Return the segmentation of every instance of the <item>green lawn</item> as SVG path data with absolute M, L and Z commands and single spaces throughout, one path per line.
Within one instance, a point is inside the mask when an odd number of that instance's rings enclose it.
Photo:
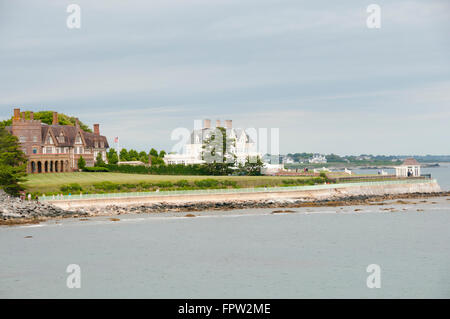
M 281 176 L 191 176 L 169 175 L 123 174 L 125 173 L 108 173 L 72 172 L 70 173 L 57 173 L 33 174 L 27 176 L 27 181 L 23 183 L 27 191 L 32 192 L 54 192 L 59 191 L 60 187 L 67 184 L 76 183 L 84 187 L 96 183 L 105 181 L 122 184 L 129 183 L 149 182 L 156 183 L 166 181 L 175 182 L 184 179 L 190 181 L 201 180 L 209 178 L 220 180 L 228 180 L 235 181 L 239 187 L 252 187 L 265 185 L 268 186 L 275 186 L 280 185 L 282 180 L 291 179 L 298 179 L 309 178 L 297 176 L 293 177 Z

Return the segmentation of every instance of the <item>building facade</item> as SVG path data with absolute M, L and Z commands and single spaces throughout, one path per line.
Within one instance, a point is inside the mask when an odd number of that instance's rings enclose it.
M 208 118 L 203 121 L 203 128 L 194 130 L 191 132 L 188 143 L 184 145 L 183 150 L 181 154 L 166 154 L 164 160 L 166 164 L 182 164 L 186 165 L 191 164 L 202 164 L 206 162 L 203 158 L 204 147 L 204 142 L 214 133 L 215 129 L 211 127 L 211 122 Z M 227 138 L 233 141 L 229 146 L 230 148 L 228 153 L 234 156 L 237 164 L 242 163 L 243 165 L 249 156 L 251 158 L 262 157 L 261 154 L 256 151 L 256 144 L 245 131 L 244 129 L 236 128 L 232 128 L 232 120 L 224 120 L 224 126 L 222 126 L 220 120 L 216 120 L 216 128 L 222 127 L 225 128 Z
M 94 133 L 86 132 L 79 128 L 78 119 L 75 126 L 58 124 L 58 113 L 54 111 L 52 125 L 47 125 L 39 120 L 35 120 L 32 111 L 30 114 L 30 119 L 25 119 L 25 112 L 20 113 L 20 109 L 14 109 L 14 114 L 11 126 L 5 127 L 9 132 L 17 137 L 24 153 L 28 159 L 27 166 L 27 173 L 68 172 L 78 170 L 78 159 L 82 156 L 86 162 L 86 166 L 94 166 L 96 157 L 100 153 L 106 163 L 106 151 L 109 147 L 108 142 L 105 136 L 100 135 L 99 124 L 94 124 Z
M 399 166 L 395 167 L 397 177 L 419 177 L 421 176 L 421 172 L 420 165 L 414 158 L 408 158 L 404 160 L 404 162 Z

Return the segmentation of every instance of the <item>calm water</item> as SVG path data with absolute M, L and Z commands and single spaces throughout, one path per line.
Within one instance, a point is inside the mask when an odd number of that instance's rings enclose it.
M 0 227 L 0 297 L 41 298 L 92 298 L 96 297 L 153 298 L 373 298 L 450 298 L 450 201 L 446 198 L 433 198 L 424 203 L 415 200 L 416 204 L 333 208 L 301 208 L 294 214 L 269 214 L 273 209 L 244 210 L 224 212 L 204 212 L 195 218 L 134 215 L 120 216 L 120 222 L 113 222 L 104 217 L 88 221 L 66 220 L 59 224 L 54 221 L 38 226 Z M 380 264 L 382 288 L 369 290 L 366 285 L 366 267 L 370 264 Z M 81 268 L 81 289 L 67 289 L 65 268 L 69 264 L 78 264 Z M 394 206 L 396 212 L 387 212 L 381 209 Z

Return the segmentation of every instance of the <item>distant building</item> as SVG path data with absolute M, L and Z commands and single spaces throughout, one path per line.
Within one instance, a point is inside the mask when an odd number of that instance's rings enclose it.
M 314 154 L 313 157 L 308 160 L 309 163 L 314 163 L 314 164 L 318 163 L 323 164 L 323 163 L 327 163 L 327 160 L 325 156 L 318 154 Z
M 204 150 L 204 142 L 215 132 L 215 128 L 211 128 L 211 122 L 208 118 L 203 121 L 203 128 L 191 131 L 189 143 L 185 145 L 181 154 L 166 154 L 163 161 L 167 164 L 182 164 L 186 165 L 191 164 L 201 164 L 205 163 L 202 157 Z M 258 156 L 261 157 L 261 154 L 255 151 L 256 147 L 255 142 L 251 140 L 250 136 L 246 133 L 244 129 L 236 128 L 232 128 L 232 120 L 225 120 L 226 137 L 234 140 L 234 145 L 230 145 L 229 153 L 235 156 L 237 163 L 245 163 L 248 157 L 253 158 Z M 216 122 L 216 128 L 222 127 L 219 119 Z
M 58 124 L 58 113 L 54 111 L 52 125 L 43 124 L 40 120 L 34 120 L 33 112 L 30 113 L 30 120 L 25 119 L 25 112 L 21 112 L 17 107 L 14 112 L 11 126 L 6 127 L 7 130 L 18 138 L 20 145 L 28 160 L 27 165 L 27 173 L 67 172 L 77 170 L 78 168 L 78 159 L 82 156 L 86 162 L 86 166 L 93 166 L 97 155 L 100 153 L 104 161 L 106 161 L 106 151 L 109 147 L 108 142 L 105 136 L 100 135 L 99 124 L 94 124 L 94 133 L 86 132 L 79 128 L 78 119 L 75 126 Z
M 404 160 L 404 162 L 399 166 L 395 167 L 397 177 L 414 177 L 421 176 L 420 164 L 413 158 L 408 158 Z
M 273 175 L 280 172 L 284 171 L 284 165 L 282 164 L 271 164 L 265 163 L 261 170 L 261 174 L 266 175 Z
M 116 164 L 121 165 L 139 166 L 149 166 L 149 164 L 146 164 L 140 161 L 120 161 Z
M 294 159 L 291 157 L 287 156 L 283 158 L 283 163 L 288 164 L 292 164 L 294 163 Z

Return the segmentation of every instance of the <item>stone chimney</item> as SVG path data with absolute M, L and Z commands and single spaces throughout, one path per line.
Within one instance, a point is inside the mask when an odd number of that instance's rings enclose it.
M 216 127 L 221 127 L 221 121 L 220 120 L 216 120 Z
M 58 125 L 58 114 L 57 112 L 53 112 L 53 116 L 52 125 Z
M 20 118 L 20 108 L 15 108 L 14 111 L 14 120 L 19 120 Z
M 225 128 L 230 129 L 232 128 L 232 120 L 227 120 L 223 121 L 225 122 Z
M 25 120 L 25 112 L 21 112 L 21 119 Z
M 32 111 L 30 111 L 30 120 L 34 120 L 34 112 Z
M 75 118 L 75 127 L 78 128 L 79 128 L 79 119 L 77 118 Z
M 211 120 L 209 119 L 205 119 L 204 122 L 204 128 L 208 128 L 207 129 L 211 128 Z
M 93 127 L 94 128 L 94 132 L 96 135 L 100 135 L 99 124 L 94 124 Z

